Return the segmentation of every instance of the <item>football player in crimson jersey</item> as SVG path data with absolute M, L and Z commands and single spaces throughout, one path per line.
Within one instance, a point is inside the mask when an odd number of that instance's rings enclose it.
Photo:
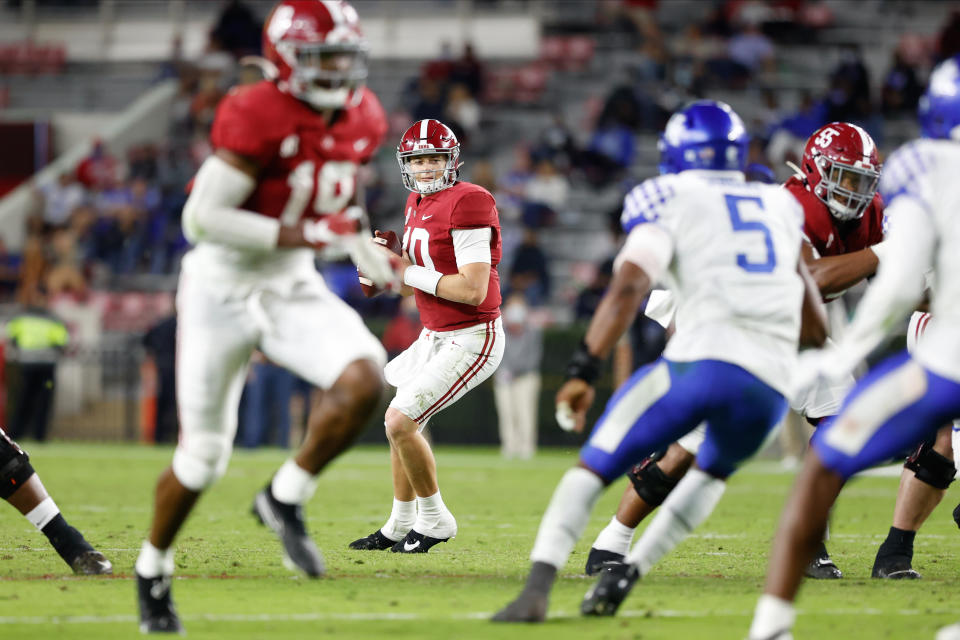
M 804 213 L 804 239 L 802 255 L 822 295 L 828 299 L 834 298 L 851 286 L 875 273 L 883 247 L 883 201 L 876 191 L 880 168 L 876 145 L 865 130 L 849 123 L 835 122 L 822 127 L 811 135 L 806 144 L 801 168 L 783 185 L 802 206 Z M 630 472 L 633 486 L 625 491 L 616 514 L 594 542 L 585 567 L 588 574 L 597 573 L 605 563 L 621 561 L 630 545 L 636 526 L 659 506 L 691 465 L 703 438 L 703 429 L 699 428 L 671 446 L 658 458 L 645 460 Z M 794 408 L 814 424 L 835 413 L 854 380 L 849 377 L 831 384 L 825 382 L 812 390 L 806 398 L 794 403 Z M 822 544 L 819 552 L 806 570 L 809 577 L 830 579 L 842 576 Z M 909 482 L 913 490 L 924 494 L 937 489 L 917 481 L 911 472 Z M 926 498 L 902 498 L 903 504 L 925 509 Z M 666 305 L 666 313 L 655 318 L 666 326 L 670 325 L 671 305 Z
M 416 121 L 404 134 L 396 151 L 404 186 L 412 192 L 405 205 L 403 295 L 415 295 L 424 329 L 416 342 L 385 367 L 386 380 L 398 390 L 385 415 L 386 434 L 390 443 L 394 498 L 390 516 L 380 529 L 349 544 L 352 549 L 421 553 L 457 534 L 457 522 L 440 496 L 434 455 L 421 431 L 431 418 L 492 375 L 502 359 L 505 341 L 500 315 L 501 298 L 497 266 L 501 258 L 500 226 L 493 196 L 480 186 L 458 180 L 460 145 L 451 129 L 435 119 Z
M 357 201 L 356 173 L 380 145 L 387 127 L 384 113 L 375 95 L 365 87 L 365 45 L 354 8 L 339 0 L 286 0 L 278 4 L 265 22 L 263 47 L 272 78 L 232 90 L 219 105 L 211 133 L 214 152 L 199 169 L 183 212 L 184 235 L 195 245 L 183 260 L 178 292 L 177 396 L 181 433 L 172 464 L 158 479 L 153 522 L 136 563 L 141 627 L 144 632 L 182 631 L 169 591 L 174 564 L 172 542 L 198 498 L 226 470 L 237 426 L 239 398 L 251 355 L 255 349 L 325 391 L 311 407 L 305 439 L 296 454 L 285 462 L 254 501 L 254 514 L 280 537 L 286 561 L 313 578 L 324 573 L 323 559 L 305 529 L 301 507 L 312 497 L 320 470 L 351 443 L 380 398 L 385 352 L 359 316 L 328 289 L 313 265 L 317 249 L 348 254 L 379 287 L 399 286 L 400 259 L 377 250 L 360 222 L 365 216 Z

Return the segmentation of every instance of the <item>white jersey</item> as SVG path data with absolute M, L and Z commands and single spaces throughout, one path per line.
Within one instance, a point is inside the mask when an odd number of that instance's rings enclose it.
M 621 224 L 630 235 L 620 256 L 630 260 L 631 248 L 655 243 L 669 269 L 660 278 L 676 299 L 675 331 L 663 354 L 672 361 L 720 360 L 740 366 L 779 391 L 786 393 L 797 353 L 801 313 L 803 283 L 797 271 L 801 243 L 802 209 L 794 197 L 778 186 L 744 182 L 743 173 L 693 170 L 649 179 L 627 194 Z
M 895 282 L 893 278 L 877 279 L 872 287 L 882 286 L 893 289 L 912 285 L 916 291 L 921 288 L 924 274 L 932 270 L 930 318 L 922 339 L 916 346 L 914 357 L 927 368 L 940 375 L 960 381 L 960 216 L 960 185 L 957 180 L 957 169 L 960 165 L 960 142 L 924 139 L 908 143 L 896 151 L 886 162 L 879 188 L 886 202 L 892 237 L 896 232 L 898 243 L 910 243 L 892 257 L 890 268 L 903 273 L 911 282 Z

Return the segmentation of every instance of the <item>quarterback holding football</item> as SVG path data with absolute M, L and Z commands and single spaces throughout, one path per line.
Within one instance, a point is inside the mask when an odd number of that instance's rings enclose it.
M 459 180 L 460 145 L 452 130 L 438 120 L 428 119 L 414 123 L 403 135 L 396 151 L 404 186 L 411 191 L 405 206 L 405 224 L 402 238 L 403 270 L 402 295 L 415 295 L 424 330 L 413 344 L 385 367 L 386 381 L 398 389 L 385 414 L 385 428 L 390 443 L 394 498 L 391 513 L 385 524 L 374 532 L 349 544 L 352 549 L 420 553 L 457 535 L 457 522 L 441 498 L 433 452 L 421 432 L 432 417 L 492 375 L 503 357 L 505 341 L 500 315 L 501 296 L 497 268 L 502 252 L 498 214 L 493 196 L 482 187 Z M 379 242 L 398 251 L 395 234 L 377 232 Z

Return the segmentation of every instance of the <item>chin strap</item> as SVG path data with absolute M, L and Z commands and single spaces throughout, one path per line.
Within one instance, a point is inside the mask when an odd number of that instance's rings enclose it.
M 796 176 L 801 179 L 806 179 L 800 167 L 791 161 L 786 161 L 785 163 L 790 169 L 794 171 Z

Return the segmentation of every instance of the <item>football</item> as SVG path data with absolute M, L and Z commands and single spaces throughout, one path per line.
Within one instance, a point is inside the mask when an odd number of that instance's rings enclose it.
M 382 232 L 378 231 L 372 241 L 382 245 L 386 247 L 394 253 L 399 256 L 402 252 L 400 240 L 395 232 L 391 231 Z M 364 274 L 358 267 L 358 277 L 363 294 L 370 299 L 383 292 L 383 289 L 377 286 L 368 278 Z

